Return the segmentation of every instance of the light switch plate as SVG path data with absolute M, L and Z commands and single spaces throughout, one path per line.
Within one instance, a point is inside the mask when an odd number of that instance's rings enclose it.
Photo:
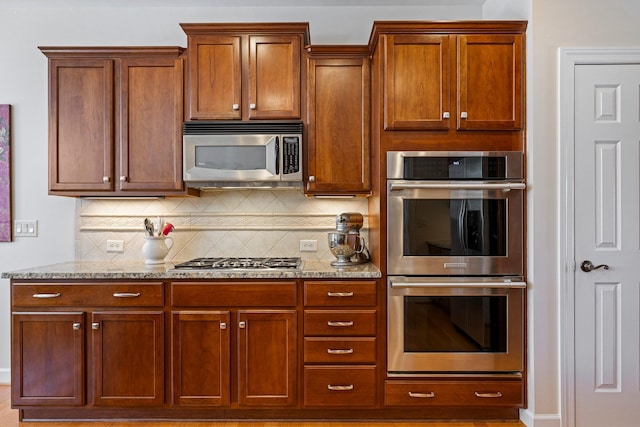
M 37 237 L 38 233 L 38 220 L 14 220 L 14 237 Z

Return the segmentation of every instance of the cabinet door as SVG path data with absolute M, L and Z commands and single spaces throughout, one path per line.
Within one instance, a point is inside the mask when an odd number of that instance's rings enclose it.
M 519 35 L 464 35 L 458 37 L 458 59 L 459 63 L 458 78 L 458 112 L 457 129 L 476 130 L 516 130 L 522 128 L 522 106 L 523 56 L 522 47 L 523 37 Z
M 296 310 L 263 310 L 259 311 L 238 311 L 238 390 L 239 394 L 238 401 L 240 406 L 287 406 L 294 405 L 296 401 L 297 352 L 296 347 Z
M 171 57 L 148 58 L 138 57 L 134 58 L 124 58 L 120 61 L 119 120 L 118 126 L 119 154 L 119 190 L 149 190 L 178 191 L 182 189 L 182 138 L 183 72 L 182 59 Z
M 308 64 L 308 171 L 309 179 L 306 191 L 313 194 L 365 193 L 370 191 L 370 62 L 368 58 L 339 58 L 333 59 L 321 58 L 310 58 Z
M 75 58 L 73 59 L 51 59 L 49 63 L 49 191 L 54 194 L 58 191 L 109 191 L 114 189 L 113 148 L 114 144 L 113 129 L 114 92 L 113 59 Z
M 387 35 L 384 39 L 385 56 L 384 65 L 384 130 L 448 130 L 450 123 L 450 73 L 449 69 L 450 59 L 450 37 L 446 35 Z
M 208 312 L 173 312 L 172 317 L 172 331 L 173 394 L 174 404 L 183 405 L 214 406 L 228 406 L 230 401 L 230 341 L 229 337 L 230 315 L 228 311 L 212 311 Z
M 84 313 L 14 313 L 12 317 L 12 404 L 16 406 L 28 405 L 79 406 L 84 404 L 85 389 L 84 362 Z
M 271 35 L 267 36 L 249 36 L 248 104 L 248 119 L 300 119 L 301 88 L 301 44 L 300 37 L 295 35 Z
M 205 36 L 189 36 L 188 44 L 189 48 L 188 70 L 189 80 L 189 94 L 187 119 L 241 119 L 242 115 L 241 106 L 241 91 L 242 83 L 240 47 L 241 43 L 241 36 L 211 35 Z
M 159 406 L 163 404 L 164 378 L 164 317 L 162 311 L 141 311 L 137 312 L 93 312 L 92 319 L 93 404 L 97 406 Z

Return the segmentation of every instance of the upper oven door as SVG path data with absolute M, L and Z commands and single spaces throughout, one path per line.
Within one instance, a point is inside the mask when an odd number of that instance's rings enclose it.
M 415 275 L 444 276 L 457 275 L 472 276 L 477 275 L 490 276 L 523 275 L 523 183 L 498 182 L 458 181 L 452 182 L 428 181 L 389 180 L 387 185 L 388 207 L 387 267 L 389 275 Z

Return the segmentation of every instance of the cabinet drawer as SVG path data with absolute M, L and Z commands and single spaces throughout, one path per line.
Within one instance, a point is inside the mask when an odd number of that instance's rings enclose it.
M 304 310 L 304 334 L 309 335 L 332 336 L 367 336 L 376 334 L 376 310 Z
M 313 337 L 304 339 L 304 363 L 376 363 L 376 338 L 357 338 L 341 339 Z
M 163 282 L 140 283 L 134 282 L 96 282 L 79 284 L 59 283 L 46 283 L 12 284 L 12 305 L 17 306 L 107 306 L 111 307 L 148 306 L 164 306 Z
M 376 306 L 376 281 L 306 281 L 304 284 L 304 304 L 307 306 Z
M 175 282 L 171 284 L 171 305 L 176 306 L 188 307 L 223 306 L 227 307 L 248 306 L 255 307 L 296 306 L 296 281 L 287 282 Z
M 385 405 L 390 406 L 521 406 L 523 402 L 523 383 L 519 381 L 416 381 L 405 381 L 387 380 L 385 384 Z
M 375 366 L 355 366 L 351 367 L 304 367 L 304 406 L 326 406 L 359 407 L 374 406 L 376 402 L 376 389 L 375 385 L 376 375 Z

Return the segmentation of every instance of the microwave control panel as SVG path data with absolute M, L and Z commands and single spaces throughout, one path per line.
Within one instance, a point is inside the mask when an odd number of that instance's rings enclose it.
M 299 137 L 295 136 L 286 136 L 282 138 L 282 159 L 283 167 L 282 174 L 284 175 L 296 173 L 300 172 L 300 166 Z

